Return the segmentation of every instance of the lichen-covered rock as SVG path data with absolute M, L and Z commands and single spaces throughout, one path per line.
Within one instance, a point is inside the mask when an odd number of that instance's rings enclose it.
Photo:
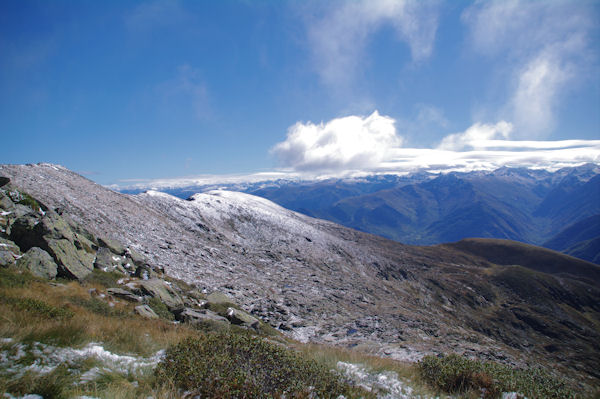
M 46 244 L 47 248 L 44 248 L 52 255 L 59 267 L 59 274 L 70 278 L 74 278 L 80 280 L 84 278 L 92 272 L 94 259 L 93 255 L 89 254 L 82 250 L 78 250 L 71 241 L 64 239 L 47 239 Z
M 40 277 L 48 279 L 53 279 L 57 276 L 58 266 L 54 260 L 47 252 L 40 248 L 36 247 L 31 247 L 17 262 L 17 266 L 23 268 L 27 269 L 33 274 Z
M 239 325 L 256 329 L 260 328 L 259 327 L 259 320 L 252 316 L 238 309 L 233 308 L 229 307 L 227 311 L 227 318 L 232 324 Z
M 139 283 L 141 289 L 144 294 L 157 298 L 167 306 L 171 311 L 183 308 L 184 304 L 182 299 L 176 291 L 164 281 L 159 279 L 149 279 Z
M 50 210 L 43 215 L 31 210 L 30 212 L 17 218 L 10 227 L 10 237 L 22 250 L 26 251 L 34 247 L 39 247 L 50 254 L 58 266 L 58 274 L 64 277 L 82 279 L 92 271 L 95 257 L 95 253 L 89 241 L 73 232 L 69 226 L 60 215 Z
M 199 324 L 203 322 L 210 322 L 225 323 L 229 324 L 229 321 L 224 317 L 220 316 L 212 311 L 203 309 L 201 310 L 189 308 L 186 308 L 176 314 L 176 319 L 183 322 L 191 324 Z
M 206 301 L 210 304 L 228 304 L 235 303 L 233 299 L 227 295 L 221 292 L 217 291 L 215 291 L 207 296 Z
M 107 293 L 115 297 L 121 298 L 130 302 L 142 302 L 143 298 L 137 295 L 136 295 L 131 292 L 121 288 L 116 287 L 114 288 L 109 288 L 107 289 Z
M 127 248 L 126 250 L 126 254 L 128 258 L 130 258 L 133 262 L 135 266 L 142 266 L 146 264 L 147 264 L 147 259 L 136 251 L 131 248 Z
M 114 254 L 113 252 L 106 247 L 102 247 L 97 251 L 94 266 L 96 268 L 106 272 L 117 271 L 127 275 L 127 272 L 124 268 L 124 264 L 126 264 L 126 258 L 122 256 Z
M 126 254 L 126 250 L 125 246 L 114 240 L 104 237 L 98 237 L 98 243 L 100 247 L 103 247 L 109 249 L 113 254 L 122 256 Z
M 160 317 L 147 305 L 139 305 L 134 308 L 135 313 L 143 317 L 153 319 L 157 319 Z
M 7 239 L 0 237 L 0 267 L 6 267 L 15 265 L 16 259 L 20 256 L 21 252 L 18 246 L 13 242 Z

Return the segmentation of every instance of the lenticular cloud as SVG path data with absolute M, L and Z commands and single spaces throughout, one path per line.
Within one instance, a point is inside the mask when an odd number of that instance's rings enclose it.
M 289 128 L 286 140 L 275 145 L 271 151 L 277 156 L 283 165 L 301 171 L 330 171 L 354 169 L 358 170 L 375 168 L 389 157 L 389 150 L 402 146 L 402 138 L 396 134 L 395 123 L 394 119 L 381 115 L 376 111 L 367 117 L 351 116 L 334 119 L 326 123 L 314 124 L 310 122 L 306 123 L 299 122 Z

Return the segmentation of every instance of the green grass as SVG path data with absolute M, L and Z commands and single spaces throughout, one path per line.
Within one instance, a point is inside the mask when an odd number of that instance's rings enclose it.
M 105 288 L 110 288 L 117 287 L 118 285 L 117 281 L 125 277 L 123 274 L 116 272 L 105 272 L 98 269 L 94 269 L 89 275 L 84 278 L 83 283 L 85 284 L 98 285 Z
M 28 271 L 18 269 L 10 267 L 11 268 L 0 268 L 0 288 L 17 288 L 24 287 L 28 285 L 34 281 L 39 281 L 39 279 L 30 274 Z
M 369 397 L 367 392 L 346 384 L 341 377 L 322 364 L 305 358 L 295 352 L 246 333 L 209 333 L 190 338 L 168 349 L 166 356 L 156 369 L 156 383 L 161 384 L 172 383 L 179 389 L 192 392 L 204 398 L 271 398 L 284 396 L 291 397 L 306 397 L 333 398 L 343 395 L 347 398 L 362 397 Z
M 555 399 L 580 397 L 573 390 L 566 381 L 557 378 L 540 368 L 518 369 L 492 362 L 480 362 L 453 354 L 442 357 L 428 356 L 424 357 L 418 365 L 422 378 L 432 386 L 444 392 L 453 394 L 458 393 L 466 394 L 471 393 L 477 393 L 486 398 L 498 398 L 501 392 L 518 392 L 531 399 L 539 398 Z
M 174 320 L 174 316 L 168 309 L 166 305 L 157 298 L 154 297 L 149 299 L 148 304 L 152 309 L 160 318 L 171 321 Z
M 75 296 L 69 298 L 69 301 L 90 311 L 99 315 L 110 317 L 127 317 L 130 313 L 126 308 L 110 306 L 107 302 L 103 300 L 96 297 L 83 298 Z

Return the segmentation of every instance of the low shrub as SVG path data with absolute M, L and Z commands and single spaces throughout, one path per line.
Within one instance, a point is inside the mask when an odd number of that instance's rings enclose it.
M 27 206 L 38 212 L 42 209 L 41 208 L 38 202 L 32 197 L 28 194 L 26 193 L 20 192 L 20 199 L 16 202 L 19 204 Z
M 574 398 L 578 397 L 566 381 L 556 378 L 540 368 L 518 369 L 492 362 L 479 362 L 454 354 L 442 357 L 426 356 L 418 364 L 420 375 L 427 383 L 440 390 L 451 394 L 475 391 L 485 398 L 498 398 L 501 392 L 518 392 L 531 399 L 536 398 Z
M 95 269 L 87 276 L 83 280 L 84 284 L 96 284 L 106 288 L 109 288 L 118 286 L 118 280 L 124 277 L 124 275 L 117 272 L 105 272 L 99 269 Z
M 61 365 L 48 373 L 44 374 L 40 374 L 32 372 L 27 373 L 18 378 L 4 379 L 0 377 L 0 390 L 17 395 L 33 394 L 38 395 L 46 399 L 60 399 L 65 398 L 67 387 L 73 383 L 75 379 L 66 365 Z
M 321 364 L 304 358 L 297 353 L 249 334 L 220 332 L 191 337 L 168 349 L 165 358 L 158 366 L 155 372 L 157 384 L 173 384 L 176 388 L 190 392 L 203 398 L 258 398 L 287 397 L 305 397 L 336 398 L 340 395 L 350 398 L 364 396 L 368 393 L 345 383 L 339 375 Z

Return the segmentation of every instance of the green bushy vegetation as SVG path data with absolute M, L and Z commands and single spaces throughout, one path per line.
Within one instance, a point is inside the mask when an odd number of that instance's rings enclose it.
M 168 309 L 166 305 L 157 298 L 154 297 L 149 299 L 148 304 L 152 309 L 160 318 L 165 319 L 170 321 L 174 320 L 174 316 Z
M 42 209 L 39 203 L 32 197 L 28 194 L 23 192 L 18 192 L 18 199 L 17 203 L 23 205 L 27 206 L 38 212 Z
M 107 288 L 116 287 L 119 279 L 123 278 L 123 275 L 117 272 L 105 272 L 98 269 L 94 269 L 89 275 L 84 278 L 83 283 L 85 284 L 98 285 Z
M 518 369 L 492 362 L 479 362 L 454 354 L 442 357 L 428 356 L 424 357 L 418 365 L 421 376 L 428 383 L 437 389 L 451 394 L 475 392 L 485 398 L 498 398 L 502 392 L 518 392 L 531 399 L 540 398 L 550 399 L 569 398 L 579 397 L 565 381 L 556 378 L 540 368 Z
M 165 359 L 160 363 L 156 370 L 157 383 L 164 384 L 170 382 L 181 390 L 192 392 L 204 398 L 256 398 L 301 397 L 336 398 L 341 394 L 348 398 L 357 397 L 368 397 L 366 392 L 350 386 L 337 374 L 318 362 L 308 360 L 297 353 L 265 340 L 246 333 L 235 333 L 222 332 L 204 334 L 187 339 L 168 349 Z

